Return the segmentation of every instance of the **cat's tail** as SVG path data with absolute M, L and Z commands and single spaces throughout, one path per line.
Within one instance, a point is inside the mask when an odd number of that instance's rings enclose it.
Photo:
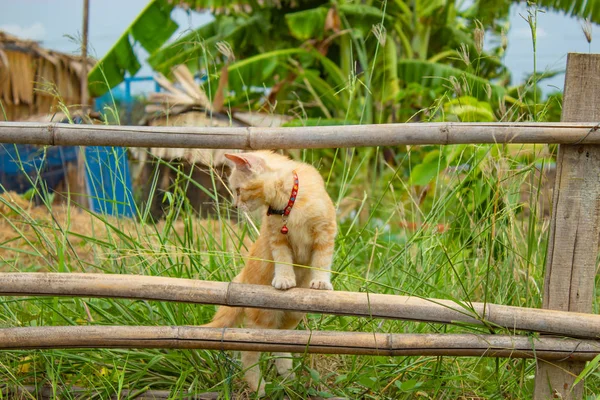
M 223 328 L 235 327 L 240 324 L 243 313 L 243 307 L 234 307 L 220 306 L 217 311 L 211 322 L 202 326 L 202 327 Z

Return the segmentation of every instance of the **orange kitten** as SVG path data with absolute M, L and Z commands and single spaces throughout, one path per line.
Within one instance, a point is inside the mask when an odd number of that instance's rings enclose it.
M 331 290 L 330 271 L 334 247 L 334 240 L 337 230 L 335 208 L 325 189 L 323 180 L 317 170 L 310 165 L 294 161 L 284 156 L 266 151 L 248 153 L 225 154 L 234 167 L 229 178 L 229 185 L 234 195 L 235 206 L 242 211 L 251 211 L 262 208 L 266 214 L 263 218 L 259 237 L 250 250 L 248 259 L 240 274 L 235 277 L 234 282 L 265 285 L 271 285 L 281 290 L 297 287 Z M 248 328 L 295 329 L 304 313 L 248 308 L 223 307 L 219 308 L 212 321 L 206 327 L 233 327 L 242 325 Z M 258 364 L 260 352 L 242 352 L 242 364 L 245 371 L 245 378 L 252 390 L 264 395 L 264 384 L 261 380 Z M 278 352 L 275 364 L 279 374 L 293 379 L 291 354 Z M 287 216 L 281 215 L 291 205 Z

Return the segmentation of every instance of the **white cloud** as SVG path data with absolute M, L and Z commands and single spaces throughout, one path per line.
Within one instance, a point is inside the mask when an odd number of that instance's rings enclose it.
M 43 40 L 46 34 L 46 30 L 44 26 L 41 22 L 36 22 L 29 26 L 22 26 L 15 24 L 8 24 L 0 25 L 0 30 L 16 36 L 21 39 L 38 40 Z

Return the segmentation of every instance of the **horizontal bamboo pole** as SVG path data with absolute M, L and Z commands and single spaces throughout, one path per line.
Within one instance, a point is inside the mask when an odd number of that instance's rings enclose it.
M 525 336 L 463 334 L 401 334 L 362 332 L 317 331 L 196 327 L 182 326 L 54 326 L 50 327 L 0 328 L 0 350 L 76 348 L 153 348 L 231 350 L 277 352 L 395 356 L 463 356 L 486 357 L 535 358 L 550 360 L 569 360 L 588 361 L 600 353 L 600 342 L 588 340 L 556 338 L 536 338 Z
M 267 149 L 321 148 L 436 144 L 513 143 L 529 143 L 600 144 L 600 134 L 595 123 L 419 123 L 278 128 L 230 127 L 162 127 L 83 125 L 48 123 L 0 122 L 0 143 L 13 143 L 47 145 L 122 146 L 131 147 L 200 148 Z
M 20 386 L 8 385 L 2 387 L 0 384 L 0 391 L 6 398 L 48 400 L 54 400 L 58 398 L 79 399 L 102 398 L 106 398 L 106 389 L 98 390 L 91 388 L 87 388 L 76 386 L 65 386 L 53 387 L 49 385 L 39 387 L 32 385 L 24 385 Z M 174 394 L 169 390 L 133 390 L 123 389 L 119 391 L 120 396 L 114 394 L 107 398 L 114 400 L 131 399 L 140 400 L 153 400 L 172 399 Z M 183 397 L 177 396 L 176 398 L 182 400 L 218 400 L 220 396 L 220 392 L 207 392 L 205 393 L 192 393 L 188 396 L 183 395 Z
M 282 292 L 270 286 L 134 275 L 75 273 L 0 273 L 0 295 L 81 296 L 155 300 L 301 311 L 308 312 L 421 321 L 437 323 L 465 323 L 503 327 L 508 329 L 541 332 L 566 336 L 596 339 L 600 338 L 600 315 L 477 303 L 460 304 L 451 300 L 425 299 L 416 297 L 339 291 L 325 291 L 296 288 Z
M 32 385 L 24 385 L 18 386 L 10 385 L 0 386 L 0 392 L 7 398 L 34 398 L 40 400 L 54 400 L 57 398 L 72 398 L 77 399 L 102 398 L 106 398 L 106 389 L 98 390 L 92 388 L 87 388 L 76 386 L 59 386 L 59 387 L 47 385 L 40 387 Z M 219 400 L 224 396 L 219 392 L 207 392 L 201 393 L 189 392 L 184 389 L 180 389 L 179 393 L 174 393 L 170 390 L 132 390 L 124 389 L 119 391 L 120 396 L 114 393 L 109 399 L 117 400 L 134 398 L 136 400 L 150 400 L 171 399 L 175 397 L 179 400 Z M 323 397 L 307 396 L 306 400 L 325 400 Z M 329 397 L 328 400 L 347 400 L 347 398 L 341 397 Z M 283 400 L 290 400 L 289 396 L 284 395 Z

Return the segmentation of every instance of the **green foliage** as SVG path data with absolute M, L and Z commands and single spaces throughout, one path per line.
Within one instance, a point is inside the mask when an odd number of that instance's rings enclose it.
M 329 9 L 325 7 L 316 7 L 318 8 L 285 14 L 285 19 L 291 35 L 295 38 L 301 40 L 315 39 L 322 40 L 324 35 L 325 20 Z
M 362 123 L 381 123 L 438 118 L 446 102 L 470 95 L 480 101 L 470 118 L 520 119 L 532 109 L 538 114 L 545 107 L 531 104 L 538 102 L 538 75 L 531 85 L 515 88 L 509 87 L 510 75 L 501 61 L 502 48 L 492 49 L 489 54 L 478 54 L 473 35 L 477 19 L 488 34 L 498 35 L 508 14 L 509 0 L 495 6 L 484 0 L 475 1 L 470 7 L 457 9 L 452 0 L 403 2 L 397 1 L 382 3 L 353 1 L 338 3 L 315 1 L 250 2 L 188 1 L 196 9 L 211 8 L 217 11 L 215 20 L 159 48 L 172 25 L 162 20 L 163 32 L 156 35 L 149 24 L 157 24 L 170 8 L 158 0 L 152 2 L 115 46 L 101 69 L 95 69 L 92 81 L 109 87 L 119 82 L 125 71 L 135 72 L 140 64 L 133 55 L 131 38 L 137 40 L 150 51 L 149 62 L 156 70 L 169 75 L 172 67 L 184 63 L 193 71 L 209 77 L 206 92 L 211 98 L 225 64 L 228 70 L 227 108 L 250 110 L 267 109 L 271 112 L 311 118 L 334 118 L 345 121 L 352 120 Z M 217 51 L 216 44 L 227 41 L 236 59 L 229 59 Z M 450 115 L 464 114 L 472 105 L 461 107 L 451 104 L 445 110 Z M 432 99 L 440 99 L 434 110 L 423 111 L 432 105 Z M 484 110 L 483 102 L 488 102 L 492 110 Z M 565 9 L 558 3 L 550 6 Z
M 561 11 L 570 16 L 589 19 L 596 24 L 600 23 L 600 3 L 596 0 L 537 0 L 536 3 L 539 7 L 545 8 L 549 8 L 554 10 Z
M 282 49 L 260 54 L 237 62 L 232 64 L 228 67 L 229 75 L 229 88 L 235 92 L 242 92 L 251 91 L 253 86 L 261 91 L 264 86 L 271 86 L 275 83 L 273 79 L 275 75 L 281 75 L 285 74 L 286 70 L 285 62 L 289 56 L 301 53 L 305 53 L 304 49 L 293 48 L 289 49 Z
M 157 71 L 164 73 L 169 73 L 172 66 L 183 64 L 188 65 L 191 63 L 197 68 L 199 61 L 204 55 L 204 48 L 198 45 L 202 38 L 209 37 L 215 37 L 214 41 L 208 44 L 214 45 L 219 40 L 226 40 L 231 31 L 227 32 L 217 32 L 217 26 L 214 21 L 205 25 L 194 31 L 190 32 L 171 43 L 168 47 L 162 48 L 152 53 L 148 60 L 151 66 Z M 242 26 L 245 24 L 238 24 Z
M 475 98 L 468 96 L 464 96 L 454 99 L 453 99 L 444 104 L 444 116 L 447 121 L 464 122 L 493 122 L 496 120 L 491 105 L 488 103 L 479 101 Z
M 415 60 L 402 60 L 398 62 L 398 73 L 399 79 L 407 83 L 417 83 L 426 88 L 445 88 L 460 95 L 464 94 L 473 96 L 481 100 L 497 101 L 503 99 L 506 93 L 506 89 L 500 86 L 494 85 L 487 80 L 479 77 L 473 74 L 445 64 Z
M 99 96 L 123 81 L 126 72 L 133 76 L 139 70 L 140 64 L 133 50 L 132 42 L 137 42 L 150 53 L 155 51 L 177 30 L 178 26 L 170 17 L 172 6 L 165 0 L 151 0 L 149 3 L 107 53 L 94 67 L 88 74 L 90 96 Z
M 293 1 L 267 1 L 242 0 L 231 2 L 216 0 L 185 0 L 190 7 L 197 10 L 208 9 L 217 11 L 214 21 L 166 45 L 167 40 L 178 26 L 169 17 L 172 6 L 165 0 L 152 0 L 98 65 L 90 73 L 90 90 L 93 95 L 99 95 L 122 81 L 126 71 L 134 75 L 140 64 L 133 50 L 134 41 L 139 42 L 150 54 L 149 62 L 158 71 L 169 74 L 172 67 L 185 63 L 194 72 L 199 70 L 211 75 L 209 66 L 224 61 L 215 51 L 214 46 L 219 41 L 228 41 L 239 60 L 258 54 L 287 48 L 326 45 L 318 50 L 325 51 L 328 58 L 340 67 L 347 83 L 355 79 L 355 65 L 366 75 L 360 81 L 367 91 L 362 93 L 354 91 L 346 101 L 357 95 L 365 97 L 365 101 L 341 102 L 345 105 L 356 105 L 362 103 L 361 122 L 386 122 L 394 113 L 391 109 L 381 110 L 385 97 L 372 99 L 369 90 L 380 91 L 377 83 L 382 81 L 369 76 L 371 71 L 378 73 L 381 66 L 376 55 L 380 47 L 370 41 L 375 26 L 390 41 L 385 47 L 385 52 L 391 61 L 393 51 L 397 60 L 429 60 L 461 68 L 455 53 L 462 46 L 474 54 L 473 28 L 475 19 L 479 20 L 488 33 L 499 35 L 501 27 L 507 19 L 509 7 L 516 1 L 505 0 L 501 2 L 485 0 L 474 1 L 467 9 L 457 9 L 453 1 L 448 0 L 404 2 L 398 1 L 379 3 L 373 1 L 333 3 L 313 0 Z M 571 15 L 599 22 L 600 8 L 595 0 L 551 0 L 537 2 L 538 6 L 563 11 Z M 506 76 L 506 70 L 497 57 L 478 57 L 475 75 L 485 87 L 493 79 Z M 397 93 L 398 82 L 393 75 L 387 74 L 385 86 L 392 88 L 387 93 Z M 314 97 L 309 91 L 286 89 L 280 91 L 282 97 L 292 94 Z M 278 112 L 284 112 L 291 99 L 282 98 L 280 104 L 284 107 Z M 274 77 L 269 77 L 259 85 L 263 87 L 274 81 Z M 476 93 L 465 93 L 481 99 L 482 92 L 478 87 Z M 232 96 L 232 100 L 248 98 L 237 93 Z M 492 51 L 492 55 L 500 55 L 503 50 L 499 48 Z M 498 89 L 494 88 L 494 102 L 498 99 Z M 339 110 L 329 110 L 326 114 L 339 114 Z M 340 35 L 339 29 L 350 33 Z M 303 85 L 292 80 L 291 85 Z M 353 85 L 345 85 L 349 92 Z M 376 107 L 369 111 L 363 107 Z M 391 71 L 389 62 L 385 67 Z
M 582 380 L 588 377 L 597 370 L 599 369 L 600 358 L 600 354 L 593 359 L 593 360 L 589 362 L 579 375 L 578 375 L 573 384 L 573 386 L 577 385 Z

